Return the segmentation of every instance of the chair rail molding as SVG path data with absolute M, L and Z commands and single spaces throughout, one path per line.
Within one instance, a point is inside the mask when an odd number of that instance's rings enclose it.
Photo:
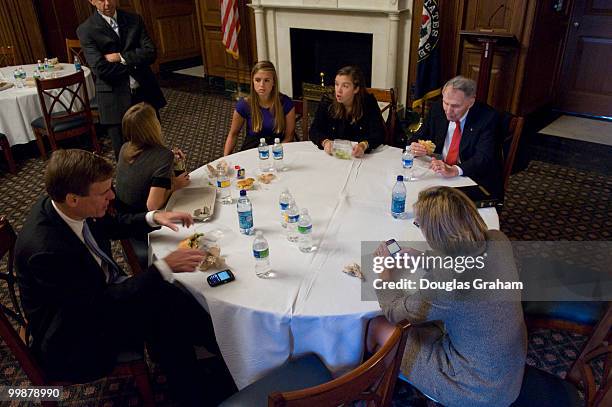
M 371 87 L 386 88 L 394 88 L 398 95 L 398 102 L 405 105 L 407 100 L 411 31 L 412 27 L 411 14 L 414 0 L 253 0 L 249 6 L 253 9 L 255 17 L 257 53 L 260 59 L 268 59 L 275 64 L 279 77 L 279 85 L 281 92 L 293 95 L 291 56 L 290 29 L 295 28 L 373 34 L 372 53 L 372 74 Z

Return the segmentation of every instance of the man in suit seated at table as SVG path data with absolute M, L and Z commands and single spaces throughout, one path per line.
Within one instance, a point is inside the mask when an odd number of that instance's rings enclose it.
M 426 146 L 418 143 L 418 139 L 430 140 L 436 145 L 434 153 L 439 154 L 442 159 L 432 159 L 431 168 L 437 173 L 445 177 L 467 176 L 487 189 L 492 195 L 501 198 L 503 194 L 503 184 L 501 170 L 500 152 L 496 140 L 496 132 L 498 124 L 498 116 L 496 111 L 484 103 L 476 102 L 476 84 L 472 79 L 458 76 L 448 81 L 444 86 L 442 92 L 442 101 L 433 104 L 422 129 L 412 140 L 411 148 L 415 156 L 422 156 L 427 154 Z
M 146 233 L 162 225 L 177 231 L 176 222 L 188 226 L 194 221 L 187 213 L 155 211 L 133 215 L 108 215 L 107 208 L 114 195 L 112 188 L 113 166 L 102 157 L 83 150 L 55 151 L 46 167 L 45 184 L 47 194 L 35 203 L 17 239 L 15 251 L 15 261 L 22 303 L 32 334 L 32 350 L 49 378 L 76 382 L 93 380 L 110 372 L 116 364 L 117 356 L 121 351 L 142 349 L 146 340 L 150 353 L 158 359 L 178 399 L 185 405 L 205 405 L 206 382 L 197 368 L 194 345 L 203 345 L 213 352 L 218 350 L 209 316 L 195 300 L 173 282 L 173 273 L 194 271 L 203 258 L 202 251 L 190 249 L 177 250 L 154 262 L 147 271 L 129 278 L 112 258 L 110 241 Z
M 123 143 L 121 128 L 121 121 L 126 111 L 134 104 L 144 101 L 159 109 L 167 104 L 150 66 L 156 60 L 156 47 L 147 33 L 143 20 L 140 16 L 117 9 L 117 0 L 88 0 L 96 9 L 89 18 L 78 27 L 77 32 L 87 62 L 96 76 L 96 94 L 101 124 L 106 126 L 106 130 L 111 139 L 116 159 Z

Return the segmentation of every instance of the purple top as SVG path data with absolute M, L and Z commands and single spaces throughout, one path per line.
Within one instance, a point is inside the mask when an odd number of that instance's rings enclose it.
M 252 130 L 252 119 L 249 105 L 247 100 L 243 98 L 237 102 L 235 110 L 247 121 L 247 134 L 242 147 L 242 150 L 253 148 L 259 146 L 259 139 L 262 137 L 266 138 L 266 144 L 273 144 L 274 138 L 277 137 L 282 140 L 284 138 L 284 134 L 274 134 L 274 117 L 269 109 L 260 107 L 262 113 L 263 121 L 262 131 L 255 133 Z M 285 116 L 289 113 L 294 106 L 292 100 L 287 96 L 281 93 L 280 98 L 283 109 L 283 112 Z

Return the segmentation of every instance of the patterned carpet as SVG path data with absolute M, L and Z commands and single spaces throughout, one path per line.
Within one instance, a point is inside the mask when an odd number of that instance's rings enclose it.
M 539 139 L 535 142 L 525 135 L 521 148 L 522 153 L 533 151 L 539 160 L 531 160 L 526 168 L 512 176 L 506 202 L 500 217 L 501 229 L 513 240 L 609 240 L 612 227 L 610 199 L 612 188 L 612 178 L 607 165 L 592 169 L 563 164 L 563 160 L 547 162 L 546 145 Z M 164 135 L 168 145 L 181 148 L 188 156 L 188 169 L 193 169 L 222 155 L 223 147 L 231 118 L 233 103 L 220 89 L 211 87 L 203 80 L 173 75 L 161 81 L 169 103 L 161 112 Z M 18 233 L 31 206 L 43 191 L 43 179 L 44 163 L 37 157 L 36 148 L 31 144 L 13 148 L 18 162 L 18 175 L 5 173 L 4 164 L 0 159 L 0 214 L 6 214 Z M 563 377 L 585 342 L 585 337 L 577 334 L 547 330 L 530 331 L 528 363 Z M 63 406 L 115 406 L 138 405 L 139 398 L 132 382 L 126 379 L 110 380 L 103 379 L 93 383 L 65 388 Z M 0 342 L 0 385 L 27 385 L 27 379 L 1 339 Z M 394 406 L 430 406 L 435 405 L 406 384 L 398 382 L 393 402 Z M 152 380 L 158 403 L 163 406 L 175 405 L 168 397 L 164 375 L 154 365 L 152 373 Z M 599 162 L 609 163 L 612 158 L 612 148 L 598 150 Z M 110 160 L 112 156 L 109 140 L 102 137 L 104 153 Z M 0 302 L 9 303 L 6 287 L 0 282 Z M 550 155 L 558 158 L 560 152 L 555 149 Z M 116 256 L 120 258 L 119 250 L 115 250 Z M 69 142 L 63 145 L 67 147 L 74 143 Z

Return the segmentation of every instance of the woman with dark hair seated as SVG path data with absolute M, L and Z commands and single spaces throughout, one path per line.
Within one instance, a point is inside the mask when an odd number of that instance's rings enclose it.
M 412 274 L 396 268 L 386 269 L 376 277 L 385 282 L 406 278 L 416 281 L 418 290 L 376 289 L 378 300 L 386 318 L 378 317 L 370 321 L 367 346 L 371 352 L 386 341 L 392 330 L 393 324 L 405 319 L 412 323 L 401 366 L 401 373 L 412 385 L 431 398 L 447 407 L 458 406 L 508 406 L 519 396 L 522 380 L 527 348 L 527 338 L 521 305 L 520 290 L 483 288 L 482 281 L 517 282 L 518 275 L 510 243 L 501 231 L 487 229 L 474 204 L 461 192 L 451 187 L 432 187 L 421 192 L 414 207 L 415 221 L 432 250 L 424 252 L 404 248 L 400 253 L 429 261 L 438 257 L 452 263 L 436 264 Z M 386 257 L 390 255 L 385 243 L 375 251 L 375 256 Z M 470 268 L 458 267 L 471 256 L 475 261 Z M 432 288 L 431 282 L 436 282 L 438 289 Z M 427 280 L 429 285 L 423 285 L 423 279 Z
M 309 131 L 310 138 L 320 149 L 324 149 L 326 153 L 332 155 L 333 140 L 341 139 L 359 142 L 353 148 L 352 153 L 353 157 L 362 157 L 365 153 L 369 153 L 383 143 L 385 134 L 384 123 L 378 104 L 374 96 L 366 92 L 365 80 L 361 69 L 355 66 L 346 66 L 337 71 L 335 79 L 335 98 L 330 101 L 328 97 L 324 96 L 319 105 L 313 122 Z

